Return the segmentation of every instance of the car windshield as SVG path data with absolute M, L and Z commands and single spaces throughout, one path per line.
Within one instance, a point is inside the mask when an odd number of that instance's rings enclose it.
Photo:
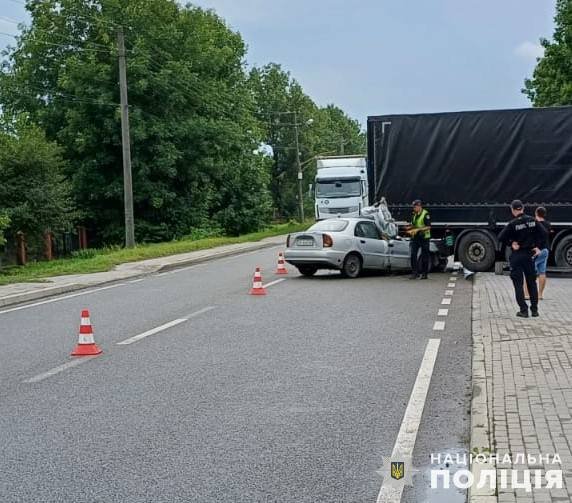
M 316 196 L 319 198 L 331 198 L 352 197 L 361 195 L 361 185 L 359 179 L 340 179 L 338 180 L 327 180 L 317 181 L 316 190 Z
M 329 220 L 325 220 L 318 222 L 312 226 L 309 230 L 314 231 L 325 231 L 340 232 L 346 229 L 348 225 L 348 220 L 330 219 Z

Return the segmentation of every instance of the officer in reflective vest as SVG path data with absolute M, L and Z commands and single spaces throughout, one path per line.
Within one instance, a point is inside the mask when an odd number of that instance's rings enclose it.
M 430 216 L 427 210 L 423 208 L 421 200 L 418 199 L 413 202 L 413 213 L 410 226 L 408 230 L 411 235 L 410 249 L 411 265 L 412 273 L 409 279 L 427 279 L 430 257 L 430 253 L 429 249 L 431 232 L 430 231 L 431 221 Z M 421 250 L 421 254 L 418 258 L 419 250 Z

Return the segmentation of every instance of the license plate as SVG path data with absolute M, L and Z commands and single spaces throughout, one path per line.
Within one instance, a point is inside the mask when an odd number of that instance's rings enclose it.
M 314 243 L 313 239 L 297 239 L 296 244 L 299 246 L 313 246 L 314 244 Z

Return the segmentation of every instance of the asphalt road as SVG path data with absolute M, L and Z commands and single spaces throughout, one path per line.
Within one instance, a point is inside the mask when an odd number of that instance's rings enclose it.
M 2 502 L 366 502 L 375 502 L 382 480 L 377 472 L 384 457 L 391 454 L 429 338 L 439 338 L 441 342 L 414 453 L 414 463 L 421 469 L 413 488 L 406 488 L 403 501 L 465 501 L 454 489 L 445 494 L 429 490 L 428 467 L 431 452 L 456 452 L 467 448 L 469 425 L 470 341 L 470 283 L 459 278 L 450 306 L 441 305 L 449 274 L 434 275 L 427 281 L 408 281 L 406 276 L 374 275 L 348 281 L 333 273 L 305 279 L 290 267 L 286 280 L 269 286 L 267 297 L 247 296 L 255 265 L 263 266 L 264 283 L 275 281 L 276 248 L 202 264 L 141 280 L 82 292 L 37 305 L 0 310 L 0 496 Z M 97 342 L 104 354 L 43 378 L 43 374 L 73 360 L 68 356 L 76 343 L 80 311 L 89 308 Z M 125 345 L 117 344 L 176 320 L 178 324 Z M 435 320 L 446 319 L 445 330 L 433 331 Z M 437 310 L 448 307 L 449 317 L 438 318 Z

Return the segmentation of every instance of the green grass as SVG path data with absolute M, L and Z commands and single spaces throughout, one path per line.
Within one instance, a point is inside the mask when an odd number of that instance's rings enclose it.
M 140 245 L 132 249 L 113 248 L 101 249 L 90 249 L 80 253 L 76 257 L 54 260 L 50 262 L 32 262 L 25 266 L 16 266 L 0 269 L 0 285 L 22 282 L 40 281 L 53 276 L 99 272 L 111 270 L 115 266 L 119 264 L 213 248 L 219 246 L 238 243 L 259 241 L 265 238 L 305 230 L 312 222 L 307 222 L 302 224 L 296 223 L 276 224 L 262 231 L 235 237 L 215 237 L 199 239 L 183 239 L 175 241 L 153 244 Z

